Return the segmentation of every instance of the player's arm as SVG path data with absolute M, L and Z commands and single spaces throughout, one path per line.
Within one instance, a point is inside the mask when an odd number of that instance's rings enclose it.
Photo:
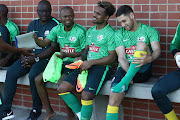
M 43 40 L 38 39 L 36 34 L 33 35 L 35 36 L 33 36 L 37 45 L 43 48 L 49 45 L 52 41 L 50 39 L 46 38 Z
M 114 50 L 113 51 L 109 51 L 109 55 L 105 57 L 98 59 L 94 60 L 84 61 L 82 65 L 80 66 L 82 70 L 86 70 L 90 68 L 91 66 L 96 65 L 108 65 L 114 63 L 114 62 L 116 58 L 116 54 Z
M 29 48 L 17 48 L 10 45 L 4 42 L 3 41 L 2 37 L 0 35 L 0 51 L 7 53 L 11 53 L 10 52 L 14 53 L 18 53 L 23 54 L 28 56 L 33 55 L 35 54 L 28 52 L 31 51 L 33 50 Z
M 118 57 L 118 61 L 123 70 L 127 72 L 129 68 L 129 65 L 128 61 L 126 57 L 125 48 L 124 46 L 117 46 L 119 47 L 115 47 L 117 48 L 115 49 Z

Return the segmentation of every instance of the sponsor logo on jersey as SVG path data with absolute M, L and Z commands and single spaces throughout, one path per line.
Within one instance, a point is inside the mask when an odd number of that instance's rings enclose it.
M 68 53 L 75 53 L 75 48 L 73 47 L 68 46 L 70 45 L 65 45 L 63 49 L 62 47 L 62 51 Z
M 73 42 L 75 42 L 76 41 L 76 37 L 70 37 L 69 40 Z
M 145 37 L 139 37 L 138 36 L 137 41 L 142 42 L 143 42 L 145 41 Z
M 131 48 L 126 48 L 125 51 L 128 56 L 134 55 L 134 54 L 136 47 L 135 45 L 131 46 L 129 47 Z
M 103 35 L 98 35 L 97 37 L 97 41 L 101 41 L 103 39 Z
M 47 30 L 44 32 L 44 36 L 48 36 L 50 32 L 51 31 Z
M 95 52 L 99 52 L 100 47 L 94 45 L 96 44 L 92 43 L 91 44 L 89 47 L 89 51 Z

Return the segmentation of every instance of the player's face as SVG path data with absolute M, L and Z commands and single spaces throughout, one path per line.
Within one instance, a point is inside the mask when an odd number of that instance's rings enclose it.
M 48 21 L 51 16 L 51 7 L 49 5 L 45 4 L 41 3 L 43 4 L 39 4 L 38 7 L 37 12 L 39 17 L 42 22 L 44 22 Z
M 95 24 L 101 24 L 107 21 L 107 15 L 105 13 L 105 9 L 101 7 L 97 6 L 94 11 L 93 16 L 93 20 L 91 21 Z
M 131 31 L 133 29 L 134 25 L 134 21 L 133 20 L 130 16 L 131 15 L 125 15 L 123 14 L 119 16 L 118 15 L 117 20 L 121 25 L 123 27 L 128 31 Z
M 72 10 L 70 9 L 65 9 L 61 10 L 60 16 L 61 20 L 61 22 L 65 25 L 63 26 L 70 27 L 74 24 L 74 14 Z

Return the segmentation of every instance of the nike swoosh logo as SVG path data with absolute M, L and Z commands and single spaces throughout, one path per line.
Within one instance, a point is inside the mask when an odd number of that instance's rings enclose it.
M 11 115 L 12 111 L 9 113 L 7 113 L 7 116 Z
M 65 38 L 60 36 L 59 36 L 59 38 Z
M 89 90 L 96 90 L 94 89 L 89 87 Z
M 91 37 L 93 36 L 89 36 L 87 37 Z
M 124 41 L 128 41 L 130 39 L 125 39 L 127 40 L 122 40 Z

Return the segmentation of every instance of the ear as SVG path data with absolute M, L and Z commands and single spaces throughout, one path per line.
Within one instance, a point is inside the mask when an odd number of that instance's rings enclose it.
M 108 14 L 105 18 L 106 22 L 107 20 L 108 22 L 109 16 Z
M 130 18 L 133 19 L 134 19 L 134 13 L 132 11 L 130 14 Z

